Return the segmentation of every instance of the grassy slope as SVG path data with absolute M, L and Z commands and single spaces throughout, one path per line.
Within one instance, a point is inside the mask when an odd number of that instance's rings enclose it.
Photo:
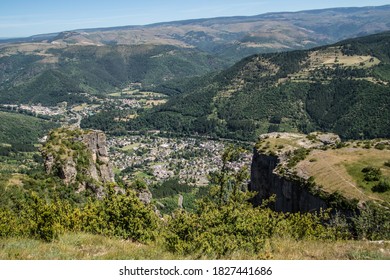
M 324 186 L 325 190 L 331 192 L 338 191 L 342 194 L 350 198 L 354 198 L 364 201 L 368 199 L 382 200 L 390 202 L 390 195 L 388 192 L 382 193 L 375 193 L 371 191 L 371 187 L 379 182 L 366 183 L 363 179 L 363 174 L 361 171 L 364 167 L 371 166 L 381 169 L 384 178 L 390 179 L 390 168 L 384 166 L 384 162 L 390 159 L 390 150 L 378 150 L 373 148 L 369 149 L 347 147 L 345 148 L 325 151 L 317 150 L 313 151 L 307 158 L 299 163 L 296 168 L 303 170 L 309 176 L 313 176 L 317 184 Z
M 48 243 L 31 239 L 22 239 L 12 238 L 0 239 L 0 259 L 19 260 L 75 260 L 93 260 L 97 259 L 104 260 L 132 259 L 136 260 L 177 259 L 198 259 L 200 256 L 187 256 L 175 255 L 165 250 L 163 246 L 157 242 L 147 245 L 136 243 L 129 241 L 88 234 L 78 234 L 71 233 L 60 236 L 58 241 Z M 364 241 L 345 241 L 329 242 L 307 241 L 296 241 L 285 239 L 268 240 L 265 250 L 258 255 L 251 255 L 244 252 L 237 252 L 232 255 L 225 257 L 225 259 L 283 259 L 287 260 L 340 259 L 355 260 L 390 259 L 390 244 Z

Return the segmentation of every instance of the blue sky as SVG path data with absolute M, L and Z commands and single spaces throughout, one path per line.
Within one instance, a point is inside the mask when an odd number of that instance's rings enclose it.
M 134 1 L 130 0 L 112 0 L 108 1 L 92 0 L 0 0 L 0 38 L 11 37 L 18 37 L 85 28 L 131 25 L 142 25 L 152 23 L 188 19 L 217 17 L 221 16 L 254 15 L 270 12 L 287 11 L 293 11 L 334 7 L 349 7 L 376 6 L 390 4 L 390 0 L 324 0 L 320 1 L 310 0 L 293 1 L 289 0 L 166 0 L 163 1 L 151 0 Z

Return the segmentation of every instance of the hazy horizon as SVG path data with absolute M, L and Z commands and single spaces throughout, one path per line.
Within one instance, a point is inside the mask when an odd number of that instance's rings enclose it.
M 305 0 L 301 1 L 293 1 L 281 0 L 271 1 L 267 0 L 261 1 L 245 0 L 238 2 L 230 0 L 190 0 L 185 2 L 174 0 L 161 2 L 156 0 L 134 1 L 116 0 L 108 2 L 98 2 L 91 0 L 69 1 L 63 2 L 44 0 L 31 1 L 25 0 L 2 1 L 0 13 L 0 38 L 5 39 L 23 37 L 81 29 L 106 28 L 121 26 L 141 25 L 194 19 L 237 16 L 251 16 L 274 12 L 293 12 L 307 10 L 347 7 L 382 6 L 390 4 L 388 1 L 379 0 L 371 1 L 355 1 L 349 0 L 318 2 Z

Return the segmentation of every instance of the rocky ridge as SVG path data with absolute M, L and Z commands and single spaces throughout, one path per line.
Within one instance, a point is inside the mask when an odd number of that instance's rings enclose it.
M 104 183 L 115 183 L 114 174 L 107 150 L 106 137 L 104 133 L 100 131 L 91 130 L 85 131 L 78 129 L 61 128 L 51 132 L 41 150 L 44 160 L 45 169 L 48 174 L 61 178 L 66 185 L 74 185 L 81 191 L 88 188 L 101 197 L 103 190 Z

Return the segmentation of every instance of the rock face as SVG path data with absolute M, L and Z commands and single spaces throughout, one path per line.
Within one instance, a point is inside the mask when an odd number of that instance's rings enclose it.
M 340 137 L 338 135 L 330 133 L 316 133 L 318 134 L 314 134 L 316 138 L 324 144 L 327 145 L 334 145 L 341 141 Z
M 47 173 L 61 178 L 66 185 L 74 184 L 78 185 L 79 191 L 89 188 L 95 192 L 98 196 L 102 196 L 102 186 L 106 183 L 115 183 L 112 166 L 109 160 L 106 142 L 106 137 L 104 133 L 100 131 L 85 131 L 77 129 L 71 129 L 61 128 L 51 132 L 41 151 L 44 159 L 45 168 Z
M 151 203 L 152 199 L 152 194 L 149 190 L 145 189 L 146 190 L 140 190 L 136 191 L 137 195 L 137 196 L 141 202 L 145 204 L 145 205 L 149 205 Z
M 249 190 L 257 192 L 257 194 L 252 201 L 256 205 L 260 205 L 264 199 L 268 199 L 272 195 L 276 195 L 276 200 L 273 206 L 274 210 L 284 212 L 308 212 L 327 208 L 326 202 L 311 193 L 300 180 L 293 180 L 278 174 L 275 169 L 279 163 L 279 157 L 275 156 L 260 154 L 255 148 L 251 168 L 251 182 L 249 188 Z
M 92 161 L 90 161 L 89 169 L 87 171 L 89 176 L 95 180 L 104 182 L 115 182 L 114 178 L 114 174 L 112 169 L 112 165 L 109 160 L 106 141 L 106 137 L 104 133 L 100 131 L 92 131 L 82 136 L 82 141 L 90 152 L 92 157 Z
M 179 208 L 183 208 L 183 203 L 184 197 L 180 194 L 179 193 L 178 202 L 178 206 Z
M 59 174 L 60 178 L 64 180 L 65 184 L 69 185 L 71 183 L 75 182 L 77 175 L 76 163 L 70 158 L 66 160 L 63 166 L 58 169 Z

